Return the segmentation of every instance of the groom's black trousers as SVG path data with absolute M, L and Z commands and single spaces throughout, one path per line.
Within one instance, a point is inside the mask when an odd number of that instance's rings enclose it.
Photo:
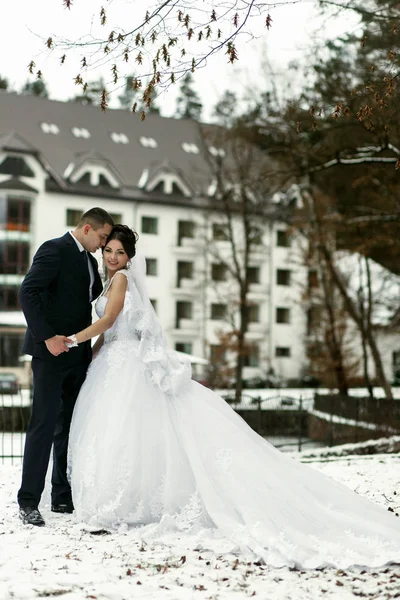
M 56 360 L 45 360 L 33 357 L 32 361 L 33 381 L 33 401 L 31 417 L 26 436 L 21 487 L 18 493 L 18 502 L 21 507 L 32 506 L 37 507 L 44 489 L 51 449 L 53 442 L 52 503 L 57 504 L 67 503 L 71 501 L 71 490 L 66 476 L 69 429 L 75 402 L 85 378 L 88 365 L 86 361 L 70 365 L 57 364 Z

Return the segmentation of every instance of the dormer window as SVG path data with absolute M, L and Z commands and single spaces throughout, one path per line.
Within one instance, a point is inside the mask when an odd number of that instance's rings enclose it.
M 74 183 L 78 183 L 82 185 L 93 185 L 92 180 L 92 174 L 89 172 L 91 171 L 87 171 L 81 175 Z
M 112 173 L 102 166 L 96 165 L 80 167 L 70 178 L 71 182 L 75 184 L 80 184 L 105 187 L 117 189 L 119 188 L 119 183 Z
M 189 143 L 185 142 L 183 143 L 182 144 L 182 148 L 185 152 L 193 154 L 197 154 L 199 153 L 199 149 L 197 145 L 193 143 Z
M 72 134 L 77 138 L 89 139 L 91 136 L 90 132 L 85 128 L 79 127 L 73 127 L 71 130 Z
M 60 133 L 59 127 L 55 124 L 43 122 L 41 124 L 41 128 L 43 132 L 43 133 L 56 135 Z
M 148 191 L 161 193 L 166 194 L 182 195 L 186 197 L 191 197 L 191 191 L 183 181 L 174 174 L 169 173 L 165 173 L 161 174 L 149 183 L 146 187 Z
M 34 177 L 35 175 L 33 171 L 22 157 L 16 156 L 7 156 L 0 165 L 0 174 L 12 175 L 13 176 L 18 177 L 22 176 L 27 177 Z
M 226 155 L 225 150 L 222 148 L 218 148 L 214 146 L 210 146 L 208 149 L 210 153 L 211 154 L 216 157 L 218 156 L 223 157 Z
M 154 138 L 141 136 L 139 140 L 142 146 L 148 148 L 156 148 L 158 145 L 157 141 Z
M 109 135 L 114 143 L 119 144 L 129 144 L 129 140 L 126 134 L 123 133 L 113 132 Z

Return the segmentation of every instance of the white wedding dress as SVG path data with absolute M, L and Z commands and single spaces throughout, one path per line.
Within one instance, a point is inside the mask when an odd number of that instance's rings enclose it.
M 391 562 L 400 562 L 400 519 L 326 476 L 281 453 L 253 431 L 218 395 L 190 379 L 190 365 L 178 359 L 175 353 L 167 349 L 158 320 L 149 302 L 144 282 L 145 260 L 137 256 L 129 271 L 121 271 L 116 277 L 127 276 L 128 284 L 124 306 L 113 327 L 106 332 L 104 345 L 90 367 L 75 408 L 70 432 L 69 473 L 77 519 L 92 527 L 113 530 L 127 530 L 138 539 L 171 540 L 186 536 L 189 544 L 203 543 L 208 548 L 236 548 L 237 552 L 251 553 L 272 566 L 295 566 L 305 568 L 332 566 L 344 568 L 353 565 L 378 566 Z M 100 317 L 104 314 L 107 298 L 101 295 L 95 307 Z

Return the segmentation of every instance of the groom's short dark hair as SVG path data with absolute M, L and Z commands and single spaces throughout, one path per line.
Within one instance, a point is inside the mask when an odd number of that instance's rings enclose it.
M 106 210 L 96 207 L 89 210 L 83 214 L 78 223 L 77 228 L 82 227 L 87 224 L 90 224 L 94 230 L 96 230 L 102 227 L 106 224 L 110 225 L 112 227 L 114 226 L 114 222 L 112 218 Z

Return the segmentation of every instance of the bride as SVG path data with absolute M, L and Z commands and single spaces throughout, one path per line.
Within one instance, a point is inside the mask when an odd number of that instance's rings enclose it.
M 328 477 L 282 454 L 252 430 L 217 394 L 191 380 L 190 365 L 167 347 L 161 327 L 147 294 L 144 257 L 135 254 L 136 234 L 126 226 L 116 225 L 108 238 L 103 253 L 109 279 L 96 305 L 99 321 L 71 337 L 75 346 L 100 334 L 94 348 L 94 358 L 77 401 L 71 425 L 68 468 L 77 519 L 92 527 L 124 531 L 140 539 L 174 540 L 186 538 L 193 545 L 199 541 L 219 552 L 223 544 L 242 553 L 251 553 L 272 566 L 294 566 L 306 568 L 333 566 L 344 568 L 352 565 L 379 566 L 389 562 L 400 562 L 400 519 Z

